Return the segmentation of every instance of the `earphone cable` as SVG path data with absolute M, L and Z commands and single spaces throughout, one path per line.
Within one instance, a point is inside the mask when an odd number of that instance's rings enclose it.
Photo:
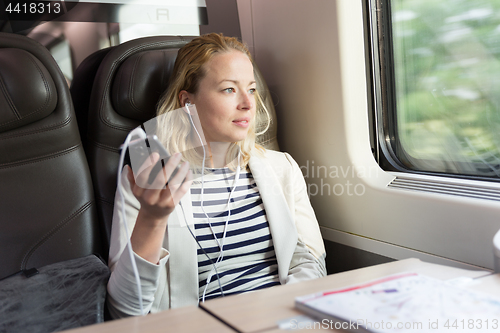
M 146 138 L 146 133 L 140 128 L 136 128 L 128 134 L 124 143 L 122 146 L 122 150 L 120 156 L 118 172 L 117 187 L 119 194 L 121 198 L 121 208 L 122 220 L 125 232 L 127 239 L 127 247 L 130 257 L 133 272 L 137 288 L 138 301 L 141 315 L 145 315 L 142 298 L 142 290 L 140 282 L 140 278 L 137 266 L 135 259 L 130 238 L 130 233 L 126 221 L 125 204 L 125 200 L 121 184 L 122 171 L 126 152 L 132 137 L 136 135 L 144 139 Z

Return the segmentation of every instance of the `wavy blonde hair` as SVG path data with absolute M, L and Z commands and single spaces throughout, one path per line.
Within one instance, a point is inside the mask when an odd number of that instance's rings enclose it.
M 242 52 L 253 62 L 252 58 L 246 46 L 235 38 L 223 36 L 222 34 L 210 33 L 196 38 L 181 48 L 178 52 L 168 89 L 159 101 L 157 113 L 157 135 L 171 154 L 182 152 L 184 160 L 188 160 L 194 169 L 201 169 L 203 155 L 194 149 L 197 145 L 192 142 L 193 137 L 198 142 L 189 117 L 185 112 L 170 112 L 182 108 L 179 98 L 179 94 L 183 90 L 193 94 L 197 92 L 199 83 L 206 73 L 204 65 L 217 54 L 229 52 L 235 50 Z M 234 171 L 237 166 L 238 151 L 241 151 L 240 165 L 245 169 L 248 164 L 252 151 L 264 152 L 264 148 L 256 143 L 256 137 L 266 132 L 270 125 L 271 119 L 269 112 L 264 105 L 258 91 L 254 93 L 256 104 L 256 112 L 255 119 L 251 123 L 247 136 L 244 140 L 231 143 L 226 156 L 226 163 Z M 264 129 L 257 134 L 255 129 L 257 126 Z

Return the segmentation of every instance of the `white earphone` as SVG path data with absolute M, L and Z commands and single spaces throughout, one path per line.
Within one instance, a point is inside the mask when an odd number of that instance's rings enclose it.
M 191 113 L 189 109 L 189 107 L 192 105 L 188 100 L 185 104 L 185 111 L 190 115 Z
M 213 265 L 208 275 L 202 297 L 202 302 L 204 302 L 207 289 L 214 275 L 216 274 L 222 296 L 224 296 L 217 270 L 217 265 L 224 259 L 224 245 L 231 212 L 230 208 L 231 198 L 237 186 L 240 175 L 240 167 L 241 149 L 238 153 L 238 163 L 232 188 L 229 194 L 229 197 L 226 206 L 228 213 L 223 231 L 222 239 L 218 239 L 210 221 L 210 218 L 204 209 L 203 205 L 204 183 L 205 164 L 206 156 L 206 150 L 200 135 L 194 124 L 189 108 L 192 104 L 188 101 L 184 105 L 185 110 L 189 116 L 192 125 L 198 137 L 203 149 L 203 156 L 201 176 L 201 198 L 200 205 L 203 212 L 207 219 L 207 222 L 216 242 L 220 249 L 220 252 L 214 264 L 205 252 L 205 254 Z M 198 243 L 199 247 L 204 251 L 200 244 Z M 196 236 L 192 234 L 195 239 L 196 241 Z

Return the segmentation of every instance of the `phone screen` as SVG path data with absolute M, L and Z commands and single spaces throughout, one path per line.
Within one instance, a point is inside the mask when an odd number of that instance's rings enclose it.
M 170 155 L 156 136 L 149 136 L 144 139 L 142 138 L 134 140 L 128 146 L 131 165 L 136 181 L 141 168 L 148 158 L 150 158 L 151 154 L 155 152 L 159 154 L 160 158 L 150 172 L 148 179 L 148 185 L 152 184 L 152 183 L 160 171 L 165 165 L 170 157 Z M 172 178 L 177 173 L 179 166 L 177 166 L 170 178 Z M 168 182 L 165 179 L 165 184 Z

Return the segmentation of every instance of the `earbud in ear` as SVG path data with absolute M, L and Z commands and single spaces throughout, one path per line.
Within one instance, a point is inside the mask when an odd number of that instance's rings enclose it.
M 184 108 L 185 112 L 189 115 L 191 114 L 189 108 L 191 105 L 191 104 L 188 100 L 185 104 Z

